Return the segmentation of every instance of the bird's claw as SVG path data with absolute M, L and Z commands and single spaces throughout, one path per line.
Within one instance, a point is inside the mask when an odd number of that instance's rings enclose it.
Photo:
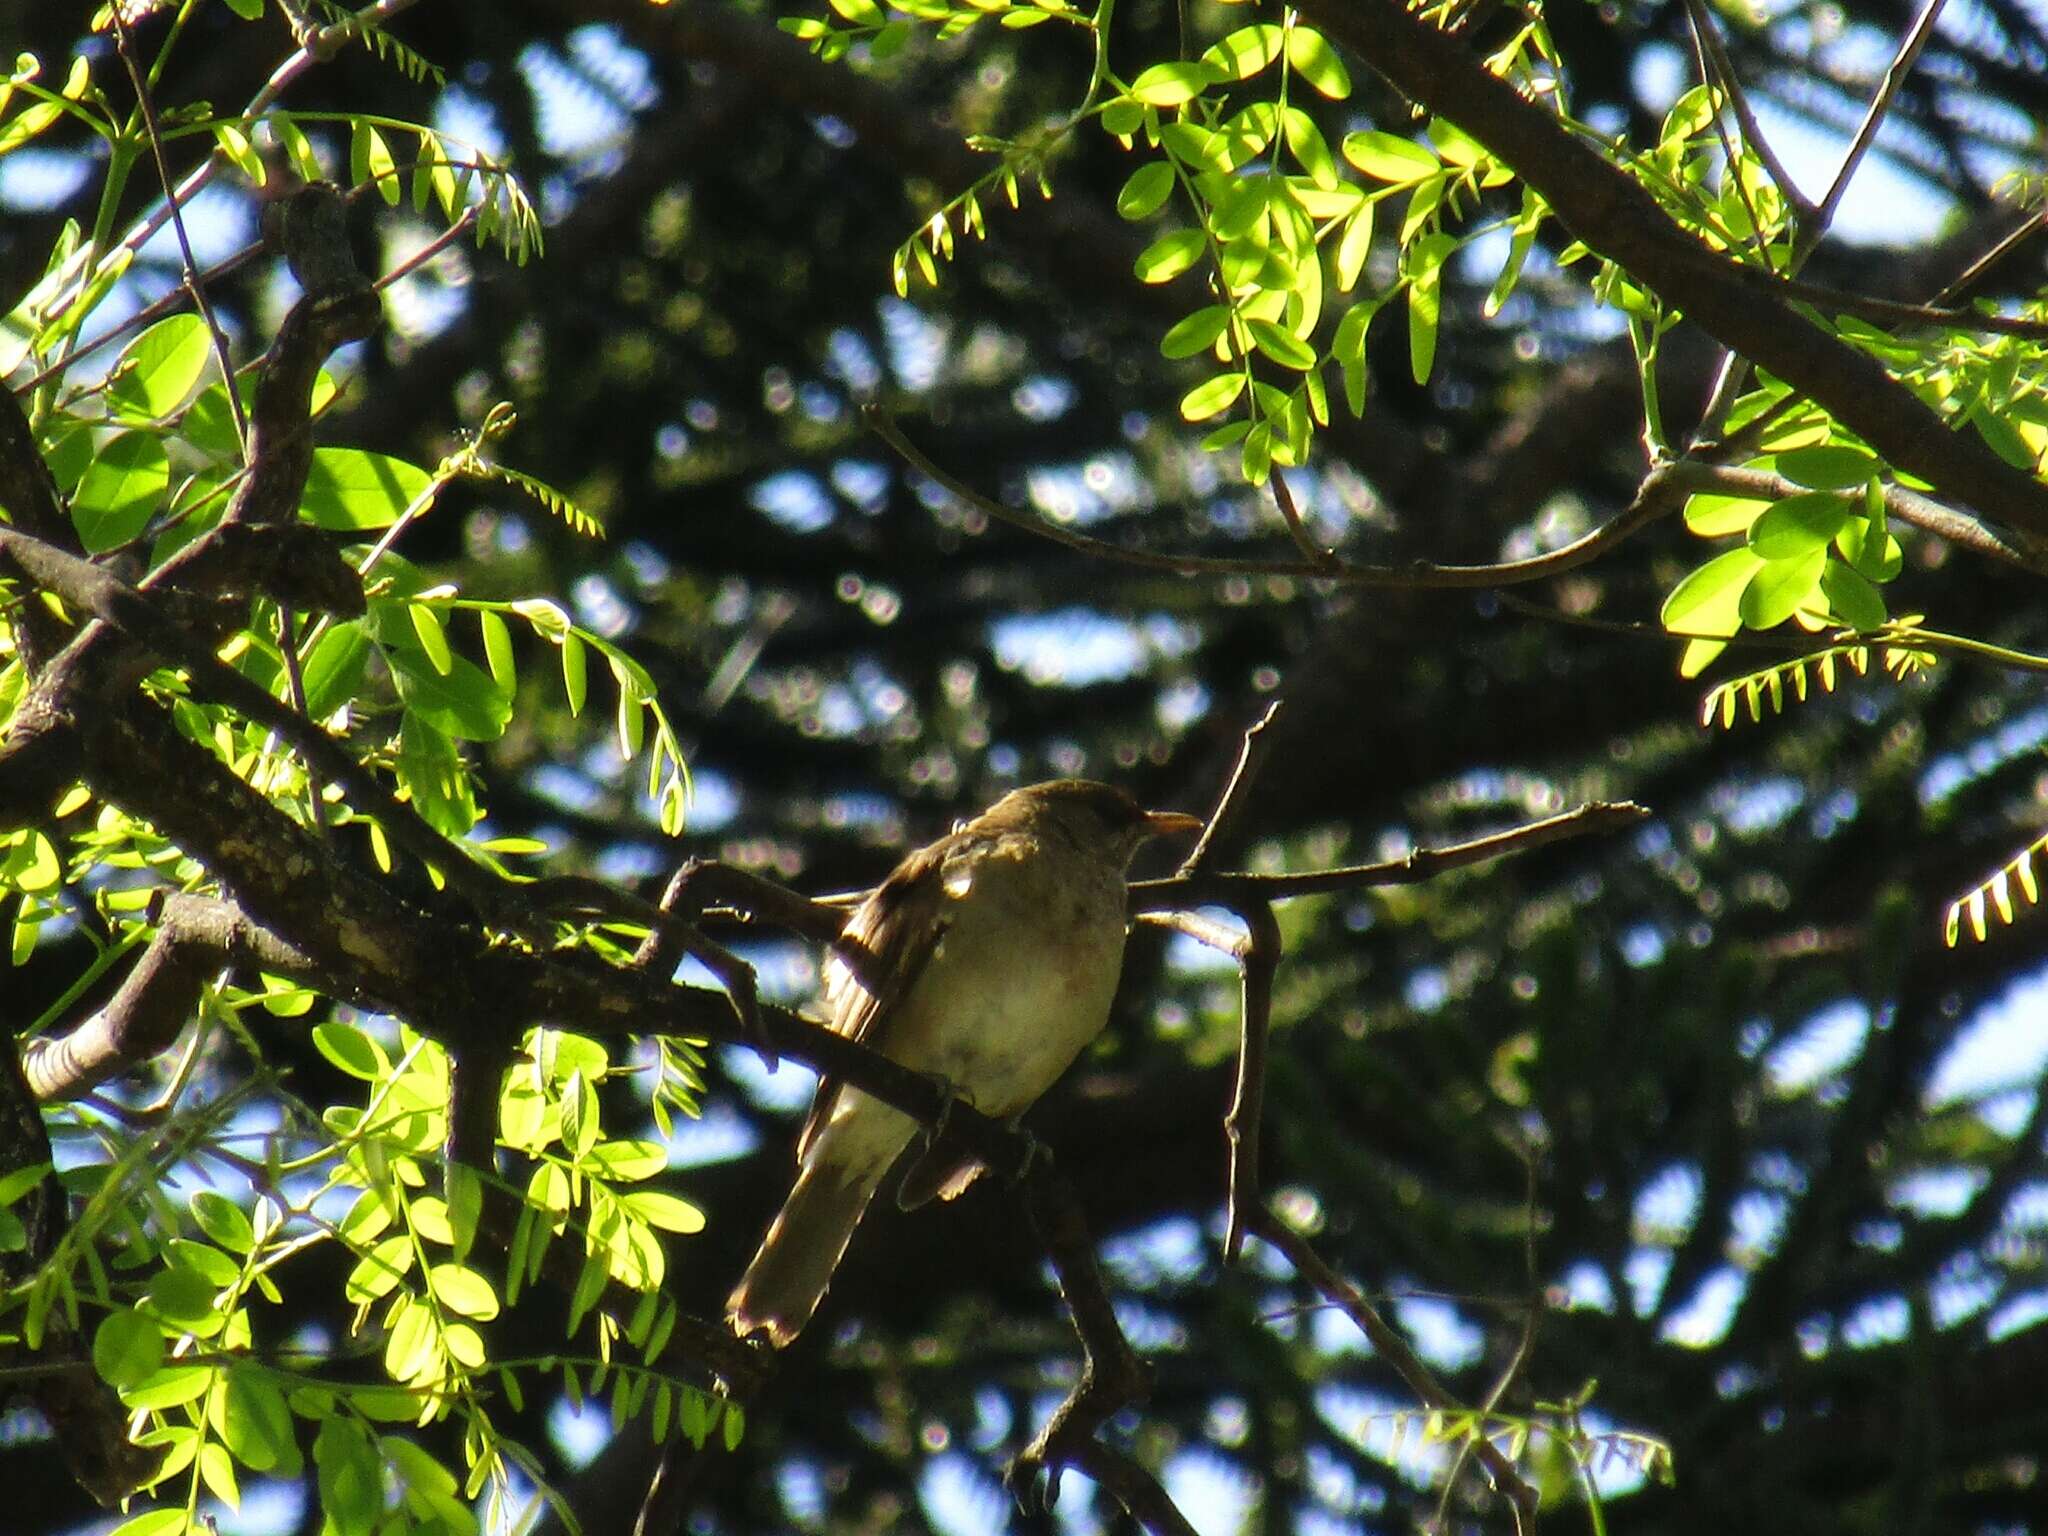
M 1051 1514 L 1057 1502 L 1061 1467 L 1057 1462 L 1048 1460 L 1045 1447 L 1035 1444 L 1012 1459 L 1004 1469 L 1002 1482 L 1021 1513 L 1028 1517 Z
M 1007 1181 L 1013 1186 L 1023 1183 L 1041 1161 L 1049 1167 L 1053 1161 L 1053 1153 L 1051 1147 L 1028 1131 L 1013 1125 L 1012 1132 L 1023 1139 L 1025 1148 L 1021 1161 Z
M 972 1095 L 964 1090 L 957 1081 L 941 1073 L 925 1073 L 926 1077 L 934 1086 L 940 1096 L 940 1104 L 936 1117 L 923 1129 L 924 1146 L 928 1150 L 942 1138 L 948 1127 L 955 1106 L 963 1102 L 972 1107 Z

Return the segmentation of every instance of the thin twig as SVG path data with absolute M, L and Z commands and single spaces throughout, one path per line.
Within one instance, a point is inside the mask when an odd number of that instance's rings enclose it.
M 1710 27 L 1701 14 L 1701 0 L 1686 0 L 1686 12 L 1702 84 L 1736 112 L 1739 125 L 1746 137 L 1753 123 L 1739 84 L 1722 51 L 1709 49 L 1707 38 Z M 1741 158 L 1718 103 L 1712 114 L 1712 124 L 1722 149 L 1726 177 L 1733 182 L 1750 225 L 1751 243 L 1765 270 L 1775 273 L 1776 267 L 1763 221 L 1759 218 L 1747 184 L 1741 173 Z M 1767 145 L 1763 152 L 1770 167 Z
M 244 119 L 252 119 L 267 111 L 297 79 L 316 63 L 322 62 L 350 37 L 359 35 L 361 26 L 379 26 L 412 7 L 419 0 L 378 0 L 353 14 L 347 22 L 338 22 L 302 38 L 299 49 L 282 62 L 241 112 Z M 118 247 L 137 251 L 169 221 L 176 207 L 191 200 L 228 163 L 223 152 L 216 150 L 167 196 L 166 206 L 152 212 L 132 229 Z
M 1252 1213 L 1263 1206 L 1259 1169 L 1259 1152 L 1274 978 L 1282 950 L 1280 927 L 1270 905 L 1260 905 L 1244 910 L 1249 932 L 1241 964 L 1241 1024 L 1237 1071 L 1232 1103 L 1223 1123 L 1229 1155 L 1228 1193 L 1224 1259 L 1233 1264 L 1240 1256 Z
M 1318 544 L 1304 523 L 1282 470 L 1276 466 L 1270 470 L 1271 490 L 1277 507 L 1296 546 L 1306 558 L 1313 562 L 1335 565 L 1340 563 L 1334 551 Z
M 295 620 L 292 606 L 281 601 L 278 605 L 279 642 L 293 710 L 310 721 L 311 716 L 297 644 Z M 316 769 L 309 763 L 307 769 L 310 819 L 316 831 L 324 837 L 328 828 L 324 797 L 325 783 Z M 235 393 L 231 388 L 228 392 L 232 398 Z
M 1372 864 L 1290 874 L 1211 873 L 1134 882 L 1131 889 L 1134 911 L 1153 911 L 1204 904 L 1225 905 L 1417 883 L 1441 873 L 1581 836 L 1605 834 L 1632 826 L 1651 815 L 1642 805 L 1625 802 L 1589 802 L 1566 812 L 1512 829 L 1442 847 L 1418 848 L 1399 859 Z
M 1377 1354 L 1396 1372 L 1424 1406 L 1434 1409 L 1456 1409 L 1458 1402 L 1358 1288 L 1332 1268 L 1301 1235 L 1268 1208 L 1261 1206 L 1254 1212 L 1257 1234 L 1277 1247 L 1304 1280 L 1349 1316 L 1360 1328 Z M 1484 1435 L 1483 1429 L 1474 1436 L 1474 1451 L 1517 1513 L 1518 1530 L 1526 1517 L 1533 1518 L 1539 1499 L 1538 1491 L 1523 1478 L 1510 1459 Z
M 446 230 L 374 281 L 373 286 L 380 289 L 390 286 L 431 260 L 464 234 L 476 221 L 479 205 L 471 204 L 466 206 L 460 216 Z
M 1078 1381 L 1032 1442 L 1006 1469 L 1004 1482 L 1026 1512 L 1053 1508 L 1063 1467 L 1078 1466 L 1111 1492 L 1127 1513 L 1154 1536 L 1193 1536 L 1193 1529 L 1151 1474 L 1098 1438 L 1098 1432 L 1113 1416 L 1149 1396 L 1152 1374 L 1121 1331 L 1076 1194 L 1052 1162 L 1039 1162 L 1024 1178 L 1021 1191 L 1034 1234 L 1052 1267 L 1084 1354 Z
M 1697 46 L 1703 49 L 1722 86 L 1724 95 L 1734 112 L 1745 143 L 1756 151 L 1778 188 L 1804 221 L 1817 211 L 1768 142 L 1755 116 L 1726 46 L 1700 0 L 1687 0 L 1687 11 Z
M 1852 180 L 1931 34 L 1946 0 L 1927 0 L 1884 74 L 1859 129 L 1811 224 L 1803 230 L 1795 254 L 1795 268 L 1825 235 Z
M 1201 837 L 1176 873 L 1183 876 L 1195 874 L 1203 868 L 1219 840 L 1239 819 L 1245 804 L 1246 793 L 1272 744 L 1266 733 L 1283 708 L 1284 700 L 1274 700 L 1258 721 L 1245 731 L 1235 766 L 1215 809 L 1207 819 Z
M 2048 208 L 2027 217 L 1979 257 L 1929 301 L 1931 306 L 1939 308 L 1954 304 L 1993 268 L 2027 239 L 2048 223 Z
M 1088 555 L 1139 568 L 1186 576 L 1248 575 L 1328 581 L 1334 585 L 1423 589 L 1472 589 L 1521 584 L 1557 576 L 1589 563 L 1676 505 L 1664 493 L 1659 469 L 1647 476 L 1630 506 L 1611 520 L 1562 548 L 1523 560 L 1480 565 L 1451 565 L 1417 561 L 1395 567 L 1342 561 L 1275 560 L 1160 553 L 1122 547 L 1005 506 L 980 494 L 922 454 L 883 411 L 871 406 L 864 409 L 866 425 L 912 467 L 967 506 L 996 521 Z
M 243 406 L 233 386 L 234 372 L 225 333 L 206 297 L 183 214 L 181 201 L 174 189 L 151 93 L 134 56 L 133 38 L 122 3 L 118 0 L 109 8 L 116 28 L 117 50 L 129 75 L 166 199 L 170 219 L 181 255 L 183 286 L 209 334 L 216 361 L 222 375 L 226 397 L 238 444 L 247 452 L 248 425 Z

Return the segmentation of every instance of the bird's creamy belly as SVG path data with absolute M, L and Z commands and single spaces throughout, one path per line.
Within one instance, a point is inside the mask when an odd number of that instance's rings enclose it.
M 890 1054 L 906 1066 L 945 1077 L 983 1113 L 1002 1117 L 1020 1111 L 1041 1095 L 1103 1028 L 1116 990 L 1125 938 L 1122 885 L 1101 892 L 1033 889 L 1034 882 L 1020 881 L 974 892 L 954 909 L 950 927 L 913 990 L 912 1007 L 890 1032 Z

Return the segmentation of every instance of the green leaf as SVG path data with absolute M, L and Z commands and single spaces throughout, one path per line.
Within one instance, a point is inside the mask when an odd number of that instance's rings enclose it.
M 280 1390 L 255 1369 L 244 1366 L 229 1369 L 224 1390 L 209 1401 L 208 1421 L 235 1458 L 251 1470 L 293 1477 L 301 1470 L 301 1458 L 296 1441 L 292 1417 Z
M 215 1373 L 210 1366 L 173 1366 L 159 1372 L 141 1384 L 122 1391 L 122 1400 L 131 1409 L 160 1411 L 196 1400 L 210 1389 Z
M 314 1045 L 327 1060 L 346 1074 L 367 1081 L 375 1081 L 389 1072 L 390 1065 L 381 1045 L 355 1026 L 337 1020 L 316 1025 L 312 1032 Z
M 1224 172 L 1230 168 L 1229 146 L 1225 136 L 1184 120 L 1178 120 L 1163 125 L 1159 131 L 1160 142 L 1182 162 L 1210 171 Z
M 473 1168 L 458 1162 L 451 1162 L 445 1167 L 444 1178 L 452 1237 L 451 1247 L 457 1261 L 464 1260 L 472 1248 L 477 1234 L 484 1194 L 482 1179 Z
M 406 605 L 411 625 L 423 651 L 437 672 L 445 674 L 452 669 L 452 655 L 439 614 L 428 604 L 410 603 Z
M 248 1254 L 255 1246 L 255 1232 L 246 1214 L 231 1200 L 215 1191 L 202 1189 L 194 1193 L 188 1204 L 196 1223 L 205 1234 L 222 1248 L 238 1254 Z
M 1180 401 L 1180 410 L 1184 419 L 1192 422 L 1208 419 L 1228 408 L 1243 391 L 1246 379 L 1242 372 L 1234 371 L 1215 376 L 1187 392 Z
M 1287 107 L 1282 116 L 1284 137 L 1290 151 L 1318 188 L 1331 191 L 1339 185 L 1340 177 L 1336 162 L 1321 131 L 1309 115 L 1296 107 Z
M 1341 319 L 1332 340 L 1332 356 L 1342 369 L 1347 404 L 1354 416 L 1362 416 L 1366 400 L 1367 378 L 1365 366 L 1365 340 L 1367 331 L 1378 306 L 1374 303 L 1362 301 L 1352 305 Z
M 417 466 L 387 455 L 349 448 L 324 448 L 316 450 L 301 505 L 303 514 L 320 527 L 342 531 L 384 528 L 394 522 L 431 485 L 431 477 Z
M 1277 364 L 1298 371 L 1306 371 L 1315 365 L 1316 355 L 1313 349 L 1290 332 L 1267 321 L 1250 320 L 1246 326 L 1256 350 Z
M 1139 102 L 1156 107 L 1176 107 L 1192 99 L 1210 86 L 1221 82 L 1225 77 L 1223 71 L 1213 64 L 1203 61 L 1174 61 L 1155 65 L 1143 71 L 1132 83 L 1129 94 Z
M 1441 170 L 1441 162 L 1430 149 L 1406 139 L 1376 130 L 1349 133 L 1342 142 L 1342 152 L 1346 160 L 1366 176 L 1398 186 L 1421 182 Z
M 376 1300 L 388 1294 L 398 1286 L 413 1262 L 414 1252 L 412 1238 L 402 1233 L 384 1239 L 358 1261 L 345 1282 L 345 1295 L 349 1301 L 357 1303 Z
M 260 20 L 263 9 L 263 0 L 225 0 L 226 4 L 237 16 L 246 21 Z
M 1140 220 L 1158 210 L 1172 193 L 1175 178 L 1172 164 L 1163 160 L 1155 160 L 1139 167 L 1128 179 L 1117 196 L 1116 205 L 1119 214 L 1127 220 Z
M 1757 572 L 1743 592 L 1739 610 L 1744 623 L 1755 629 L 1767 629 L 1785 621 L 1801 608 L 1813 605 L 1827 561 L 1827 553 L 1824 546 L 1800 557 L 1766 562 Z
M 1207 350 L 1223 335 L 1229 324 L 1230 312 L 1227 306 L 1218 304 L 1198 309 L 1172 326 L 1161 340 L 1160 350 L 1167 358 L 1180 359 L 1197 355 Z
M 428 1273 L 429 1287 L 443 1306 L 464 1316 L 487 1322 L 499 1313 L 499 1299 L 489 1280 L 476 1270 L 457 1263 L 443 1263 L 434 1266 Z
M 1749 527 L 1746 540 L 1753 551 L 1767 561 L 1801 559 L 1829 544 L 1856 513 L 1839 494 L 1816 491 L 1789 497 L 1767 508 Z
M 1351 86 L 1347 70 L 1342 60 L 1321 33 L 1298 22 L 1287 32 L 1286 51 L 1289 64 L 1321 94 L 1329 99 L 1342 100 L 1350 94 Z
M 442 1375 L 435 1319 L 429 1307 L 407 1292 L 393 1301 L 383 1359 L 385 1373 L 396 1382 L 433 1381 Z
M 1689 530 L 1700 537 L 1718 537 L 1745 532 L 1769 504 L 1761 500 L 1718 494 L 1698 494 L 1688 499 L 1684 511 L 1684 519 Z
M 1247 79 L 1263 70 L 1282 54 L 1285 36 L 1279 26 L 1268 23 L 1259 23 L 1237 29 L 1206 50 L 1202 58 L 1229 79 Z
M 1170 281 L 1195 265 L 1202 255 L 1205 245 L 1205 235 L 1199 229 L 1184 229 L 1170 232 L 1152 243 L 1134 261 L 1134 273 L 1143 283 L 1154 284 Z
M 116 414 L 131 420 L 152 420 L 166 416 L 182 404 L 198 382 L 210 354 L 210 341 L 204 322 L 195 314 L 182 314 L 169 317 L 147 328 L 124 349 L 114 368 L 107 395 Z
M 622 1140 L 601 1143 L 593 1148 L 584 1162 L 585 1168 L 606 1178 L 634 1182 L 650 1178 L 666 1169 L 668 1162 L 666 1148 L 659 1142 L 648 1140 Z
M 488 668 L 493 680 L 510 696 L 516 685 L 516 669 L 509 628 L 498 613 L 486 609 L 477 611 Z
M 1967 418 L 1990 448 L 2009 464 L 2030 472 L 2036 468 L 2037 456 L 2017 429 L 2005 418 L 1987 409 L 1980 401 L 1970 411 Z
M 1347 219 L 1338 245 L 1336 259 L 1336 274 L 1339 291 L 1348 292 L 1355 286 L 1369 253 L 1375 226 L 1375 203 L 1363 200 Z
M 1667 632 L 1683 635 L 1730 637 L 1741 629 L 1740 601 L 1745 588 L 1765 563 L 1745 547 L 1730 550 L 1688 574 L 1667 597 L 1659 617 Z
M 93 555 L 120 548 L 140 535 L 160 504 L 170 479 L 169 457 L 161 441 L 150 432 L 132 431 L 121 433 L 99 448 L 80 481 L 73 497 L 72 518 L 84 548 Z
M 323 633 L 301 668 L 309 718 L 323 722 L 360 693 L 371 642 L 360 621 L 339 622 Z
M 571 631 L 562 637 L 561 662 L 566 697 L 572 716 L 580 716 L 587 694 L 587 651 L 580 637 Z
M 663 1192 L 650 1190 L 633 1190 L 625 1193 L 620 1197 L 624 1206 L 642 1221 L 664 1230 L 684 1234 L 692 1234 L 704 1229 L 707 1222 L 703 1212 L 688 1202 Z
M 1881 584 L 1893 580 L 1902 569 L 1902 548 L 1898 540 L 1881 527 L 1876 528 L 1865 518 L 1857 517 L 1849 520 L 1836 536 L 1835 547 L 1842 557 L 1870 582 Z
M 114 1529 L 109 1536 L 174 1536 L 187 1530 L 184 1509 L 179 1506 L 147 1511 L 137 1515 Z
M 1444 233 L 1418 238 L 1409 248 L 1410 265 L 1408 298 L 1409 344 L 1412 377 L 1418 385 L 1426 384 L 1432 370 L 1437 340 L 1441 301 L 1441 274 L 1444 261 L 1457 244 L 1456 238 Z
M 384 1499 L 381 1463 L 366 1432 L 353 1418 L 337 1416 L 324 1420 L 313 1446 L 322 1514 L 336 1536 L 372 1536 L 383 1513 Z
M 194 1268 L 175 1264 L 157 1273 L 150 1281 L 144 1301 L 152 1314 L 179 1329 L 208 1337 L 218 1330 L 221 1320 L 214 1310 L 217 1285 Z
M 1882 594 L 1858 571 L 1840 561 L 1829 560 L 1822 573 L 1821 585 L 1831 611 L 1844 625 L 1859 631 L 1875 630 L 1887 622 L 1888 614 Z
M 445 675 L 434 668 L 422 652 L 405 647 L 387 645 L 384 650 L 401 701 L 428 723 L 451 737 L 481 741 L 495 740 L 502 735 L 512 713 L 511 699 L 486 673 L 465 658 L 454 656 Z
M 10 1207 L 41 1184 L 52 1171 L 52 1163 L 44 1161 L 10 1170 L 0 1178 L 0 1208 Z M 47 840 L 36 834 L 43 846 L 48 847 Z
M 403 194 L 394 159 L 385 138 L 376 127 L 361 119 L 352 122 L 351 141 L 351 174 L 353 183 L 358 185 L 374 179 L 379 193 L 388 206 L 397 207 Z
M 450 737 L 411 709 L 402 718 L 396 766 L 398 779 L 427 823 L 451 838 L 461 838 L 474 827 L 480 816 L 465 763 Z
M 94 1367 L 102 1379 L 117 1389 L 137 1387 L 156 1375 L 164 1359 L 163 1333 L 155 1321 L 130 1309 L 122 1308 L 109 1313 L 95 1330 L 92 1349 Z
M 1776 455 L 1776 472 L 1798 484 L 1815 489 L 1842 489 L 1859 486 L 1879 474 L 1882 467 L 1876 459 L 1860 448 L 1830 444 L 1789 450 Z

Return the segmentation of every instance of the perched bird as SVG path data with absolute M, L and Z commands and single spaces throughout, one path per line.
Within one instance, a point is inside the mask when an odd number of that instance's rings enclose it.
M 867 985 L 836 956 L 827 966 L 831 1027 L 910 1068 L 942 1078 L 979 1111 L 997 1118 L 1021 1115 L 1105 1026 L 1121 968 L 1127 925 L 1125 868 L 1138 846 L 1153 835 L 1197 831 L 1202 820 L 1182 813 L 1144 811 L 1125 791 L 1100 783 L 1064 778 L 1013 791 L 981 815 L 906 857 L 852 915 L 843 934 L 868 952 Z M 792 1191 L 727 1304 L 728 1319 L 742 1337 L 762 1330 L 777 1349 L 789 1344 L 810 1319 L 875 1191 L 920 1127 L 912 1118 L 850 1085 L 822 1081 L 798 1146 L 799 1171 Z M 962 1193 L 982 1170 L 980 1162 L 940 1165 L 929 1153 L 907 1173 L 898 1199 L 906 1208 Z

